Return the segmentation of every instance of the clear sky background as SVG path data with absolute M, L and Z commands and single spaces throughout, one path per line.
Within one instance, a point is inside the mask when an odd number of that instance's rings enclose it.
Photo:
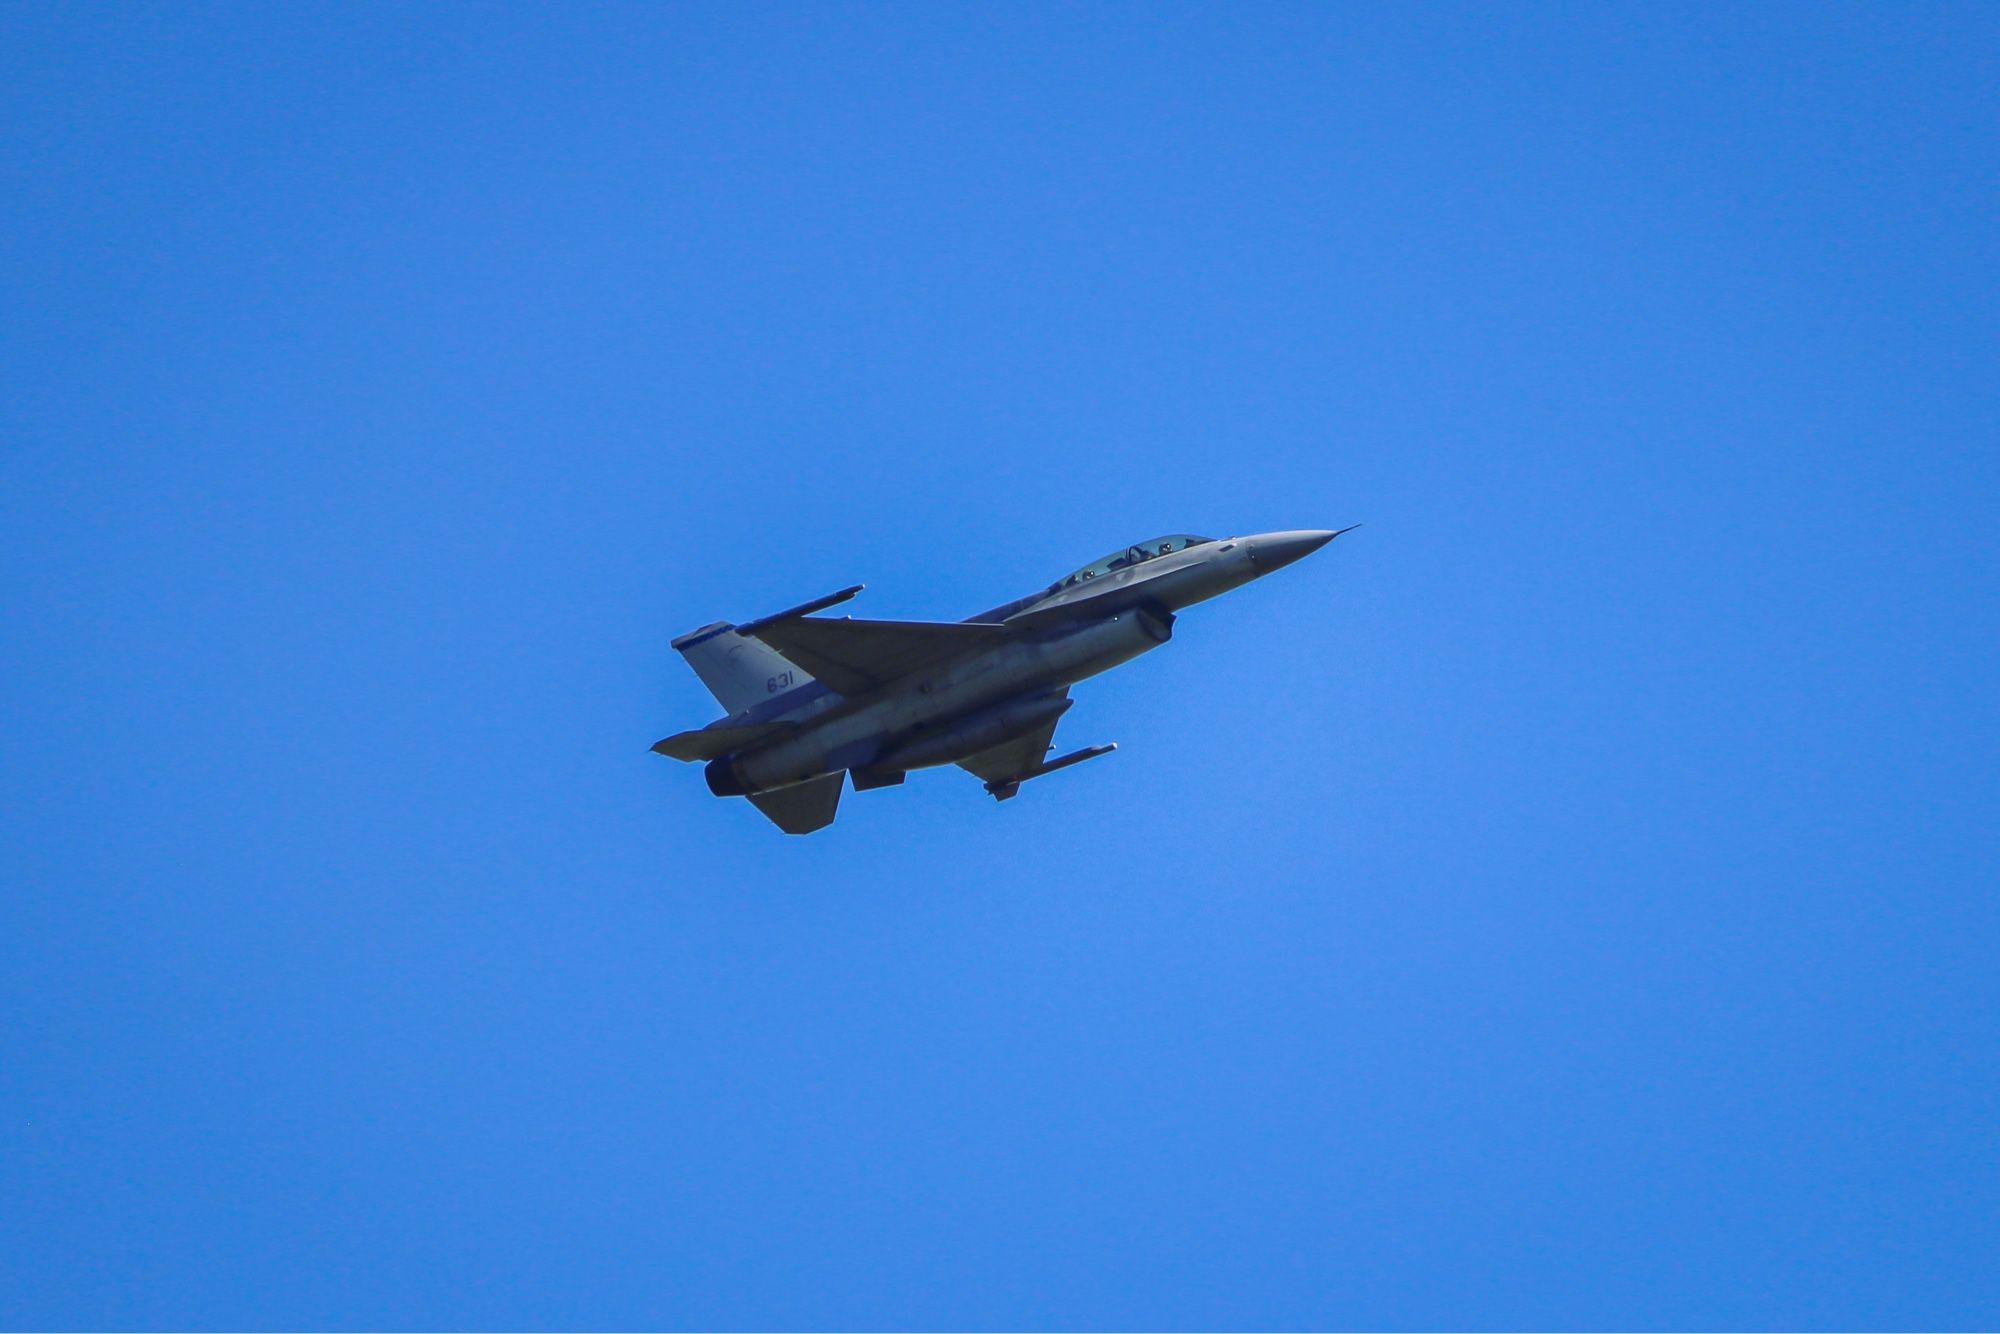
M 728 6 L 10 6 L 0 20 L 0 699 L 0 1323 L 19 1327 L 1962 1327 L 2000 1324 L 1999 473 L 2000 11 L 1991 6 Z M 955 769 L 847 800 L 831 831 L 794 840 L 646 747 L 717 712 L 668 639 L 865 580 L 856 615 L 965 617 L 1142 536 L 1366 524 L 1307 562 L 1184 616 L 1172 646 L 1080 688 L 1060 740 L 1123 748 L 998 806 Z

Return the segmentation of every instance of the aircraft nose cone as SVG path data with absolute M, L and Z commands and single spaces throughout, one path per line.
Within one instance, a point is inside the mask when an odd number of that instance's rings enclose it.
M 1296 530 L 1261 534 L 1250 540 L 1250 561 L 1259 573 L 1267 573 L 1293 563 L 1318 550 L 1339 534 L 1332 530 Z

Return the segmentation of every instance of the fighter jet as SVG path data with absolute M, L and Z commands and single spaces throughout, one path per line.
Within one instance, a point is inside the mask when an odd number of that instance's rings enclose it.
M 1093 745 L 1049 760 L 1056 724 L 1070 706 L 1069 687 L 1169 642 L 1177 612 L 1298 561 L 1350 529 L 1279 531 L 1222 540 L 1176 533 L 1120 549 L 1032 593 L 957 623 L 822 618 L 812 615 L 856 597 L 860 584 L 744 624 L 712 623 L 671 641 L 730 716 L 656 742 L 653 751 L 686 762 L 706 762 L 706 784 L 716 796 L 744 796 L 787 834 L 808 834 L 832 824 L 847 779 L 858 792 L 902 784 L 911 770 L 954 764 L 976 776 L 999 801 L 1012 798 L 1026 782 L 1116 750 L 1115 744 Z

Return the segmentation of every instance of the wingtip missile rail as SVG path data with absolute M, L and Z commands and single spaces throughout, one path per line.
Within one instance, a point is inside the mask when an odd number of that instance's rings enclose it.
M 1051 761 L 1047 761 L 1024 773 L 1007 780 L 985 783 L 985 790 L 1000 800 L 1005 800 L 1017 794 L 1022 783 L 1118 750 L 1115 742 L 1080 749 Z
M 865 584 L 857 584 L 788 609 L 735 626 L 736 633 L 740 635 L 752 634 L 758 629 L 778 622 L 805 616 L 841 604 L 854 598 L 865 588 Z

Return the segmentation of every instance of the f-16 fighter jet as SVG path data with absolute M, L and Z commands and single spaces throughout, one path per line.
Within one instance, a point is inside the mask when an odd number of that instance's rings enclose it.
M 1048 759 L 1057 722 L 1070 706 L 1069 687 L 1168 642 L 1179 610 L 1252 581 L 1316 551 L 1340 532 L 1301 529 L 1220 540 L 1178 533 L 1120 549 L 1035 592 L 956 624 L 813 617 L 859 594 L 861 584 L 745 624 L 712 623 L 672 641 L 729 716 L 705 727 L 661 739 L 652 750 L 682 761 L 706 762 L 706 782 L 716 796 L 743 796 L 788 834 L 807 834 L 832 824 L 846 778 L 860 791 L 902 784 L 913 769 L 954 764 L 974 774 L 997 800 L 1012 798 L 1024 783 L 1116 749 L 1107 743 Z

